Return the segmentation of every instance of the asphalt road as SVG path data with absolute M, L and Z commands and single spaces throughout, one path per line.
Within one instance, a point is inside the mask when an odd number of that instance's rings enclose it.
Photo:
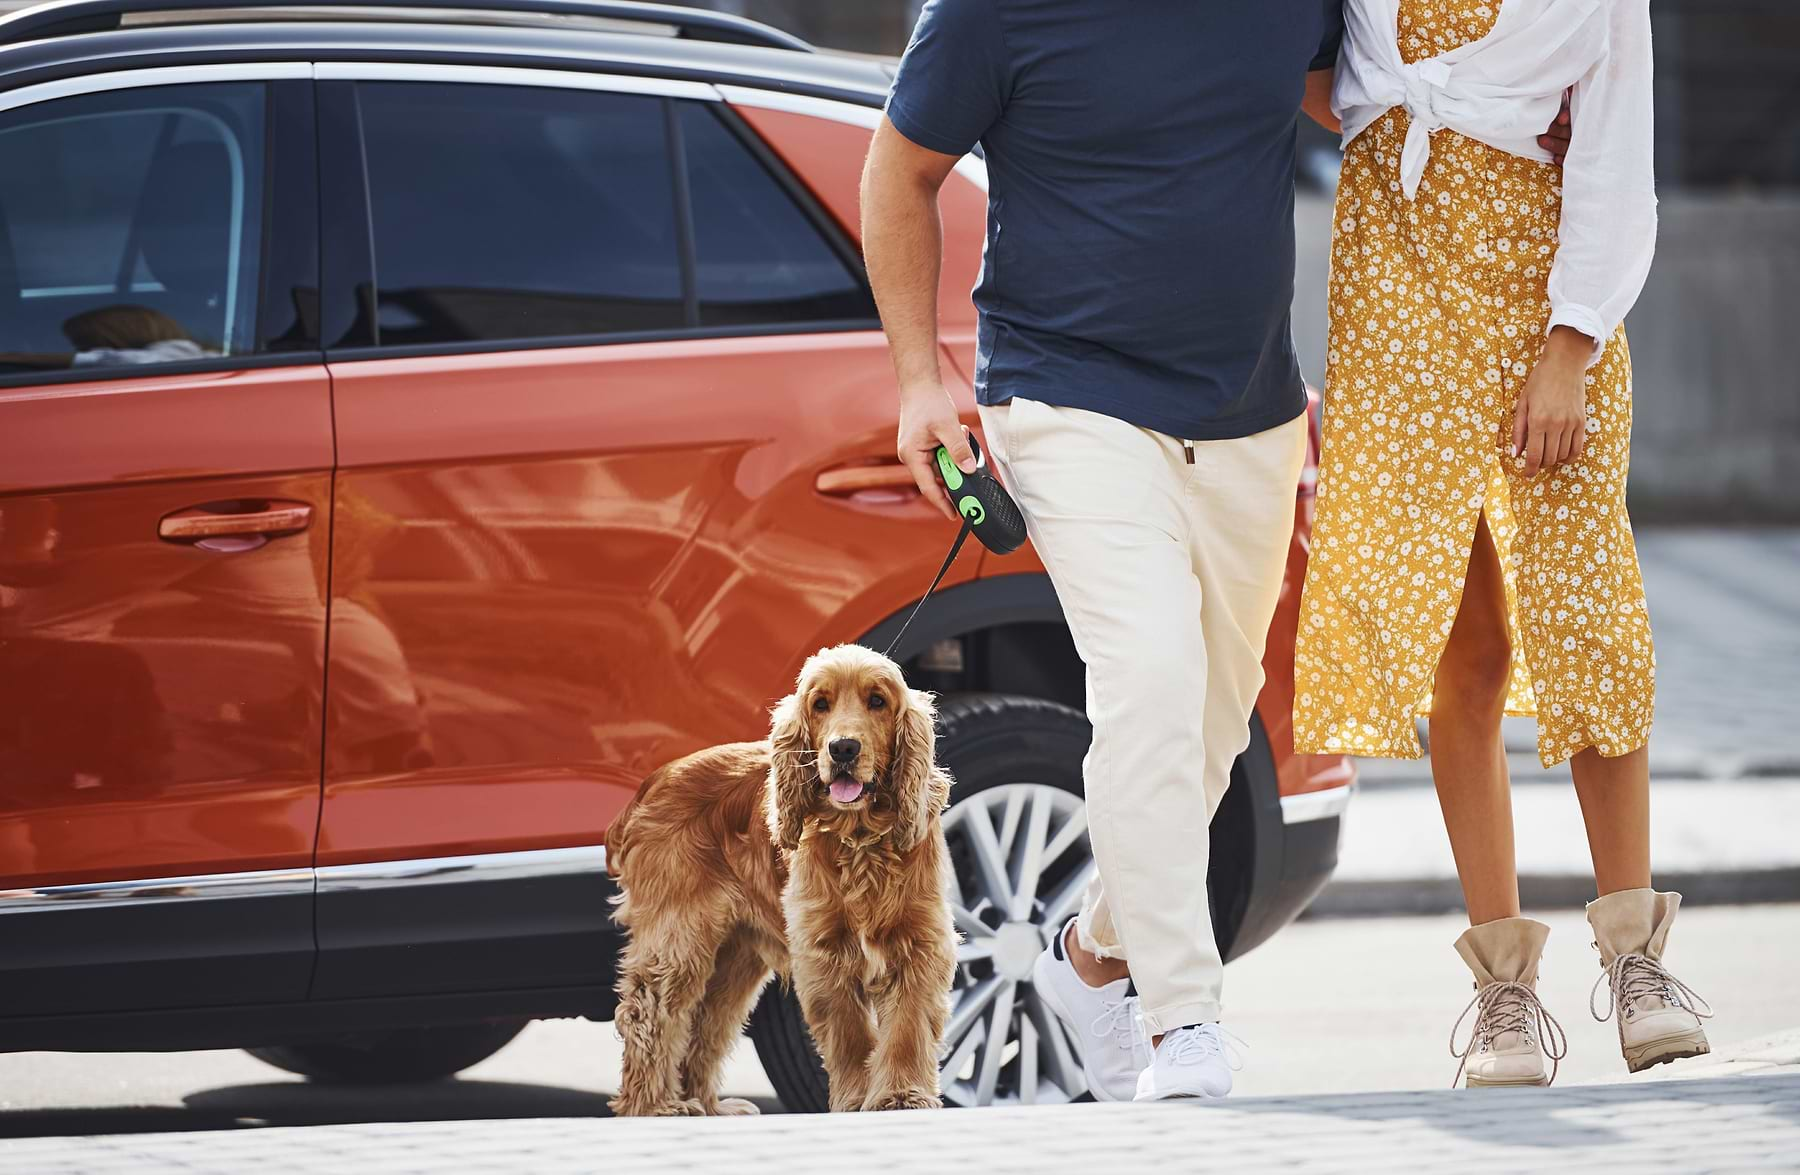
M 0 1056 L 0 1136 L 212 1129 L 244 1126 L 479 1118 L 601 1116 L 618 1074 L 619 1047 L 610 1025 L 565 1021 L 536 1023 L 508 1048 L 453 1082 L 394 1090 L 342 1090 L 313 1086 L 236 1052 L 88 1055 L 35 1053 Z M 1228 970 L 1227 1025 L 1250 1046 L 1238 1093 L 1260 1095 L 1432 1088 L 1448 1084 L 1455 1066 L 1445 1047 L 1450 1027 L 1468 995 L 1470 981 L 1450 945 L 1463 926 L 1455 916 L 1303 921 Z M 1800 1009 L 1792 1003 L 1793 977 L 1800 968 L 1800 905 L 1701 908 L 1683 911 L 1671 944 L 1673 969 L 1720 1009 L 1710 1031 L 1720 1046 L 1800 1026 Z M 1589 1018 L 1585 999 L 1598 967 L 1579 913 L 1546 914 L 1553 929 L 1541 991 L 1572 1042 L 1560 1082 L 1604 1080 L 1623 1076 L 1612 1027 Z M 731 1061 L 727 1091 L 775 1106 L 748 1043 Z

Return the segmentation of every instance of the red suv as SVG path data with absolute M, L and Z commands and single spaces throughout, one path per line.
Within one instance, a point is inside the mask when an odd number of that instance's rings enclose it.
M 858 171 L 890 77 L 883 63 L 815 52 L 775 30 L 706 12 L 579 0 L 515 0 L 282 11 L 238 0 L 67 0 L 0 19 L 0 931 L 0 1049 L 248 1048 L 321 1081 L 439 1078 L 487 1056 L 533 1017 L 610 1016 L 615 950 L 602 845 L 607 824 L 654 766 L 704 745 L 759 736 L 806 654 L 839 641 L 884 645 L 929 579 L 952 533 L 895 464 L 893 379 L 856 242 Z M 965 948 L 944 1083 L 953 1102 L 1060 1101 L 1083 1093 L 1079 1064 L 1017 967 L 983 943 L 1005 921 L 1057 926 L 1092 870 L 1080 799 L 1083 672 L 1045 572 L 1029 551 L 999 559 L 970 548 L 896 653 L 915 683 L 944 693 L 942 754 L 960 782 L 949 819 Z M 1311 508 L 1311 470 L 1297 490 L 1288 590 L 1268 644 L 1268 686 L 1215 830 L 1210 882 L 1220 943 L 1239 955 L 1292 919 L 1330 874 L 1352 775 L 1346 760 L 1291 753 L 1292 637 Z M 944 194 L 950 259 L 941 308 L 949 361 L 969 373 L 976 325 L 967 294 L 981 260 L 985 169 L 970 158 Z M 822 1108 L 823 1080 L 790 996 L 772 989 L 751 1028 L 772 1082 L 790 1108 Z

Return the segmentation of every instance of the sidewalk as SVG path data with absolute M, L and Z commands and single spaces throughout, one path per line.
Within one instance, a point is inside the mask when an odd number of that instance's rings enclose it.
M 1637 535 L 1658 649 L 1657 712 L 1651 750 L 1653 789 L 1653 852 L 1659 886 L 1681 890 L 1692 903 L 1800 900 L 1800 840 L 1786 831 L 1800 826 L 1800 589 L 1800 530 L 1660 530 Z M 1333 883 L 1313 907 L 1314 914 L 1433 912 L 1460 909 L 1460 891 L 1426 761 L 1362 760 L 1360 790 L 1346 818 L 1340 865 Z M 1576 905 L 1592 897 L 1591 863 L 1567 765 L 1545 772 L 1535 754 L 1535 723 L 1509 718 L 1504 729 L 1512 772 L 1523 904 L 1540 908 Z
M 1234 1100 L 1213 1104 L 1105 1105 L 859 1115 L 782 1115 L 753 1119 L 606 1120 L 587 1118 L 337 1126 L 0 1142 L 0 1168 L 18 1175 L 224 1175 L 314 1172 L 397 1175 L 455 1172 L 768 1172 L 833 1175 L 879 1168 L 886 1175 L 951 1171 L 1029 1173 L 1115 1171 L 1465 1171 L 1580 1170 L 1645 1171 L 1792 1170 L 1800 1150 L 1800 1033 L 1758 1043 L 1766 1075 L 1705 1077 L 1675 1067 L 1670 1079 L 1534 1090 L 1413 1092 Z

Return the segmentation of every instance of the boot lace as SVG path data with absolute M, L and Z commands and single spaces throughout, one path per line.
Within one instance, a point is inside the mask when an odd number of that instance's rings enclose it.
M 1453 1027 L 1449 1042 L 1450 1054 L 1459 1058 L 1459 1067 L 1451 1084 L 1453 1088 L 1460 1082 L 1468 1062 L 1477 1050 L 1486 1051 L 1496 1039 L 1508 1032 L 1518 1033 L 1528 1042 L 1536 1039 L 1552 1062 L 1551 1083 L 1555 1080 L 1561 1059 L 1566 1055 L 1567 1041 L 1561 1026 L 1542 1004 L 1532 986 L 1514 981 L 1503 981 L 1480 987 Z M 1459 1049 L 1455 1038 L 1472 1010 L 1477 1013 L 1467 1043 Z
M 1243 1053 L 1248 1047 L 1244 1041 L 1215 1023 L 1184 1027 L 1173 1032 L 1163 1042 L 1168 1060 L 1175 1064 L 1193 1064 L 1221 1056 L 1233 1072 L 1241 1071 L 1243 1064 Z
M 1651 998 L 1685 1010 L 1701 1019 L 1711 1018 L 1713 1010 L 1708 1001 L 1665 969 L 1659 961 L 1641 953 L 1620 953 L 1603 970 L 1590 992 L 1590 1012 L 1597 1021 L 1606 1022 L 1617 1009 L 1623 1019 L 1630 1019 L 1640 1009 L 1640 1001 Z M 1604 984 L 1608 993 L 1604 1013 L 1595 1005 Z

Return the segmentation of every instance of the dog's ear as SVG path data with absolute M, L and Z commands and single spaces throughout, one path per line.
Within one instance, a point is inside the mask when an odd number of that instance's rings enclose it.
M 896 816 L 894 831 L 896 847 L 903 851 L 913 849 L 931 826 L 931 821 L 949 802 L 950 777 L 937 767 L 935 759 L 935 715 L 934 697 L 930 692 L 907 689 L 907 705 L 896 720 L 891 775 L 895 794 Z
M 808 806 L 810 747 L 810 737 L 800 696 L 797 691 L 784 699 L 773 709 L 770 739 L 772 750 L 766 817 L 771 834 L 782 848 L 791 851 L 798 847 Z

